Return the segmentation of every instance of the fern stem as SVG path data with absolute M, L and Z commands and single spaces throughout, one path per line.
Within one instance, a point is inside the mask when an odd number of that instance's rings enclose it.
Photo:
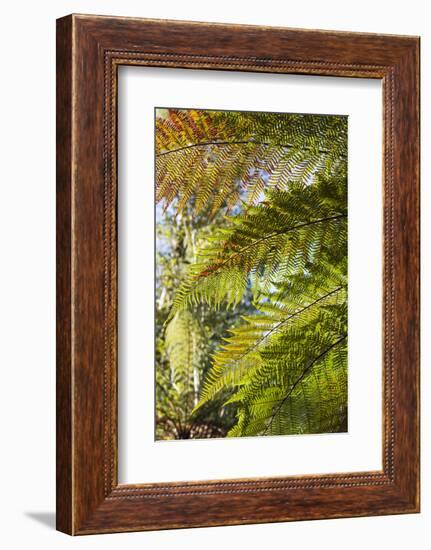
M 274 144 L 267 142 L 244 140 L 239 141 L 212 141 L 196 143 L 165 151 L 156 154 L 156 158 L 166 155 L 179 152 L 193 148 L 199 147 L 216 146 L 239 145 L 245 145 L 249 144 L 268 147 L 270 146 L 283 148 L 286 149 L 290 149 L 295 146 L 292 144 Z M 328 154 L 331 152 L 326 149 L 318 149 L 318 152 L 322 154 Z M 304 146 L 303 149 L 308 150 L 312 150 L 312 148 L 308 146 Z M 347 155 L 340 153 L 340 157 L 347 158 Z
M 287 400 L 291 395 L 298 385 L 304 378 L 306 374 L 310 371 L 315 364 L 330 351 L 345 340 L 347 338 L 347 334 L 332 344 L 316 357 L 312 360 L 310 364 L 305 368 L 301 374 L 293 384 L 290 388 L 286 396 L 282 400 L 280 404 L 276 410 L 273 414 L 269 423 L 262 435 L 266 435 L 269 429 L 270 429 L 275 418 Z

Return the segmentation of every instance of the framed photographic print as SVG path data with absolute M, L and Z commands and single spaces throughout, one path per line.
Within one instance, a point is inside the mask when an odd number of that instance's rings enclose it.
M 414 37 L 77 15 L 57 20 L 57 528 L 68 535 L 419 512 L 419 39 Z

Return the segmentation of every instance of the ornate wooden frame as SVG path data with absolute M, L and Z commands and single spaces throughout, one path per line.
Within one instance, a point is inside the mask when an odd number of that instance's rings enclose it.
M 57 20 L 57 529 L 70 534 L 79 534 L 388 514 L 419 512 L 419 38 L 413 37 L 216 24 L 75 15 Z M 119 485 L 117 478 L 117 360 L 116 147 L 116 109 L 117 67 L 123 65 L 135 65 L 377 78 L 383 81 L 384 121 L 384 188 L 383 419 L 383 470 L 372 472 L 198 482 Z

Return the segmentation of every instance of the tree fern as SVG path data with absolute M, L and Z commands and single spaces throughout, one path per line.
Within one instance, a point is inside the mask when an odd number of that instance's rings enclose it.
M 190 337 L 178 338 L 185 325 L 193 320 L 192 311 L 198 307 L 234 309 L 248 300 L 250 314 L 243 316 L 214 351 L 210 369 L 200 390 L 200 398 L 194 409 L 194 415 L 223 397 L 224 407 L 235 406 L 238 421 L 229 432 L 231 436 L 333 432 L 345 430 L 347 425 L 347 125 L 345 117 L 330 116 L 178 110 L 164 110 L 156 120 L 157 200 L 178 215 L 186 209 L 207 220 L 223 211 L 226 223 L 213 229 L 210 223 L 202 233 L 195 256 L 177 291 L 165 323 L 167 349 L 174 365 L 178 360 L 182 367 L 173 369 L 180 373 L 188 361 L 190 346 L 195 346 Z

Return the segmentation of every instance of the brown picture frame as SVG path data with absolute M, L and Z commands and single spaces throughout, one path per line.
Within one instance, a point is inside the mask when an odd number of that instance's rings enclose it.
M 57 20 L 57 529 L 72 535 L 99 533 L 419 512 L 419 37 L 414 37 L 310 30 L 78 15 L 71 15 Z M 117 157 L 117 67 L 127 65 L 353 77 L 382 79 L 383 87 L 384 139 L 383 156 L 384 230 L 383 295 L 383 471 L 197 482 L 119 485 L 117 475 L 117 244 L 116 237 Z

